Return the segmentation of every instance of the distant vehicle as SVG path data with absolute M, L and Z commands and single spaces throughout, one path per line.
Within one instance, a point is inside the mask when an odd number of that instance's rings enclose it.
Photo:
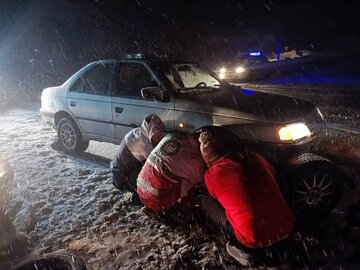
M 272 67 L 270 62 L 262 52 L 258 51 L 246 53 L 240 53 L 235 57 L 225 63 L 215 71 L 218 74 L 219 78 L 233 83 L 263 79 L 270 77 L 272 72 Z
M 226 130 L 228 135 L 225 139 L 234 141 L 234 150 L 241 145 L 261 153 L 284 174 L 286 181 L 279 182 L 295 212 L 300 215 L 315 217 L 326 214 L 334 208 L 340 196 L 342 187 L 342 177 L 340 171 L 328 160 L 311 152 L 323 127 L 323 121 L 321 113 L 312 103 L 292 98 L 242 89 L 218 78 L 198 63 L 147 58 L 138 54 L 127 56 L 121 60 L 101 60 L 89 64 L 70 77 L 63 85 L 44 89 L 41 98 L 42 105 L 40 112 L 45 120 L 57 129 L 59 142 L 65 151 L 76 153 L 84 151 L 91 140 L 119 143 L 126 133 L 135 127 L 140 126 L 145 116 L 155 112 L 163 121 L 167 129 L 190 132 L 215 126 Z

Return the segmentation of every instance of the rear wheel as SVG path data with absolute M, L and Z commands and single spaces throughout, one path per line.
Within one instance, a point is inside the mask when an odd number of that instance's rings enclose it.
M 60 120 L 57 127 L 58 138 L 60 145 L 62 149 L 69 153 L 73 153 L 78 154 L 84 152 L 87 148 L 89 144 L 89 142 L 83 140 L 81 133 L 78 127 L 75 122 L 71 119 L 70 119 L 66 117 Z
M 290 186 L 288 200 L 290 205 L 296 214 L 298 216 L 302 218 L 319 218 L 328 215 L 334 208 L 337 204 L 341 196 L 343 186 L 341 173 L 333 163 L 322 157 L 309 153 L 305 153 L 295 158 L 291 159 L 289 163 L 291 167 L 287 175 L 290 181 L 289 186 Z

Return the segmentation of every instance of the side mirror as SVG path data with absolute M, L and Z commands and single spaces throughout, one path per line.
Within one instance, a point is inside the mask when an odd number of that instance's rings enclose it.
M 141 94 L 144 100 L 153 100 L 163 102 L 167 102 L 169 101 L 169 97 L 166 92 L 163 91 L 160 86 L 153 86 L 149 87 L 146 87 L 141 89 Z

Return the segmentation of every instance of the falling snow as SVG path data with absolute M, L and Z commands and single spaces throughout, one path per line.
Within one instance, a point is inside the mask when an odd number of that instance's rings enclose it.
M 7 159 L 14 171 L 15 176 L 11 198 L 7 205 L 17 231 L 28 238 L 30 252 L 37 254 L 46 252 L 62 250 L 75 252 L 82 255 L 93 269 L 179 269 L 180 265 L 184 269 L 230 269 L 237 266 L 224 252 L 224 240 L 215 233 L 206 230 L 203 225 L 191 221 L 187 226 L 179 220 L 179 224 L 173 225 L 148 217 L 139 206 L 132 203 L 132 193 L 117 191 L 111 183 L 108 165 L 109 160 L 115 152 L 116 146 L 111 144 L 97 143 L 92 142 L 87 152 L 81 156 L 75 157 L 56 150 L 56 134 L 51 128 L 44 124 L 37 110 L 11 110 L 0 114 L 0 153 Z M 359 235 L 359 227 L 349 227 L 346 223 L 344 209 L 337 209 L 328 219 L 319 224 L 319 228 L 312 227 L 300 232 L 297 237 L 304 245 L 310 259 L 309 265 L 340 266 L 344 269 L 351 269 L 352 265 L 359 265 L 353 254 L 360 248 L 355 240 Z

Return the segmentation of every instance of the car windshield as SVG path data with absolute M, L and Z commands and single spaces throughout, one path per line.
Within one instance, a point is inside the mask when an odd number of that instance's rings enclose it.
M 219 89 L 221 85 L 221 82 L 210 74 L 208 70 L 197 63 L 172 63 L 168 64 L 162 64 L 160 68 L 163 73 L 175 88 L 179 90 L 184 91 L 201 88 L 212 89 L 212 88 Z

